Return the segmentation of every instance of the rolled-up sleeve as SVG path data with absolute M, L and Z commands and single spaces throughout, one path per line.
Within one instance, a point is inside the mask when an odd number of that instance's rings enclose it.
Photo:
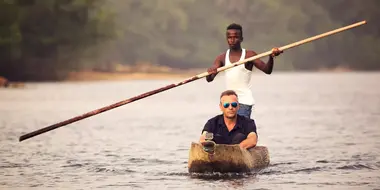
M 246 130 L 247 135 L 252 132 L 256 133 L 257 136 L 257 130 L 255 122 L 253 119 L 249 119 L 247 127 L 247 132 Z
M 213 133 L 213 126 L 211 120 L 208 120 L 204 126 L 203 130 L 202 130 L 201 134 L 204 134 L 202 133 L 206 131 L 212 133 Z

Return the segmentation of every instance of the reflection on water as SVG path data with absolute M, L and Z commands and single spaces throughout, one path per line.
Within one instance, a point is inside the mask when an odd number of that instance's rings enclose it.
M 278 73 L 270 76 L 255 74 L 253 78 L 255 99 L 257 103 L 253 115 L 258 125 L 259 144 L 268 147 L 271 158 L 271 166 L 258 172 L 239 174 L 188 174 L 187 169 L 187 161 L 191 142 L 197 140 L 207 119 L 219 113 L 218 106 L 219 93 L 223 90 L 223 80 L 218 80 L 212 85 L 200 80 L 138 101 L 80 121 L 19 143 L 17 139 L 20 135 L 95 109 L 120 101 L 144 92 L 158 88 L 176 81 L 162 80 L 67 83 L 31 83 L 24 89 L 0 89 L 0 189 L 28 189 L 33 186 L 39 189 L 88 189 L 92 188 L 107 189 L 231 189 L 252 189 L 256 188 L 271 189 L 315 189 L 319 188 L 334 189 L 372 189 L 380 187 L 380 177 L 378 173 L 380 166 L 380 130 L 378 126 L 380 122 L 380 89 L 378 84 L 380 73 L 359 73 L 315 74 L 307 73 L 285 74 Z

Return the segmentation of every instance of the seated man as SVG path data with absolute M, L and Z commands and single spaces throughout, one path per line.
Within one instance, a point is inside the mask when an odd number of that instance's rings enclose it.
M 231 90 L 227 90 L 222 93 L 220 97 L 220 108 L 223 113 L 212 118 L 208 120 L 203 129 L 202 134 L 200 138 L 200 143 L 205 142 L 205 138 L 206 133 L 213 133 L 213 141 L 217 144 L 239 144 L 241 148 L 247 149 L 256 146 L 257 141 L 256 126 L 254 120 L 237 114 L 239 107 L 238 98 L 236 93 Z

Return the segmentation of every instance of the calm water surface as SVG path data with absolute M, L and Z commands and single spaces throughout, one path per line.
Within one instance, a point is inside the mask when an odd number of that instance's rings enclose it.
M 26 89 L 0 89 L 0 189 L 233 189 L 380 189 L 380 73 L 338 73 L 333 74 L 309 73 L 275 73 L 269 76 L 256 72 L 253 77 L 256 106 L 253 115 L 258 125 L 259 144 L 269 148 L 271 159 L 271 166 L 257 173 L 198 176 L 189 175 L 187 171 L 187 160 L 191 141 L 197 141 L 201 130 L 207 119 L 219 113 L 218 105 L 219 95 L 224 86 L 222 77 L 210 85 L 202 79 L 77 122 L 22 142 L 18 142 L 19 136 L 26 133 L 84 113 L 181 80 L 150 80 L 103 82 L 57 83 L 28 83 Z

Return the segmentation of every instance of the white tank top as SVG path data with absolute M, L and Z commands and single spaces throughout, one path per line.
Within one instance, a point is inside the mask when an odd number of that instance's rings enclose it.
M 255 103 L 251 89 L 252 86 L 251 81 L 251 71 L 245 68 L 245 64 L 241 64 L 241 65 L 225 70 L 225 72 L 226 88 L 229 90 L 233 90 L 237 93 L 239 102 L 240 103 L 248 105 L 252 105 Z M 226 66 L 231 64 L 229 57 L 230 50 L 228 49 L 225 56 L 225 64 Z M 240 61 L 245 59 L 246 51 L 245 49 L 242 49 L 242 54 L 239 61 Z

